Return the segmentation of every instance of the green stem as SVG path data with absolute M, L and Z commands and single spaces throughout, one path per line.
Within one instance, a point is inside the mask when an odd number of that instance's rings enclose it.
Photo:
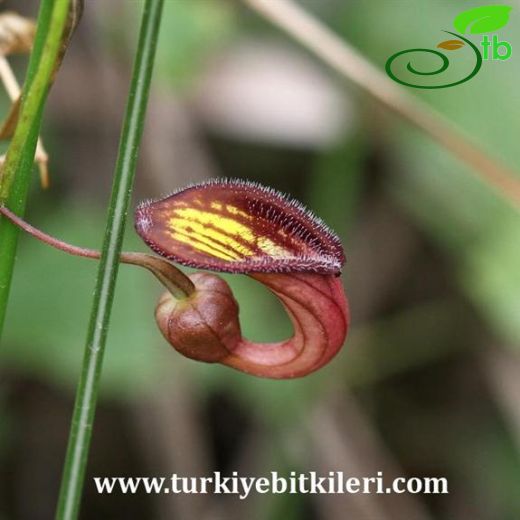
M 56 517 L 56 519 L 77 519 L 85 474 L 97 399 L 104 352 L 121 250 L 126 217 L 134 179 L 138 147 L 141 138 L 159 29 L 163 0 L 146 0 L 143 13 L 139 39 L 115 171 L 106 229 L 89 327 L 81 375 L 79 380 Z
M 37 30 L 26 77 L 19 119 L 7 153 L 5 162 L 0 175 L 0 204 L 4 204 L 18 215 L 24 214 L 43 109 L 62 41 L 62 36 L 67 23 L 69 0 L 42 0 L 39 12 Z M 16 253 L 18 234 L 18 229 L 5 219 L 0 218 L 0 336 L 3 328 Z

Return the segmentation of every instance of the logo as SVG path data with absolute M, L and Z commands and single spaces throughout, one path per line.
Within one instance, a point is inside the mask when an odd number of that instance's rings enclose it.
M 457 32 L 443 31 L 455 38 L 440 42 L 436 47 L 441 50 L 422 48 L 407 49 L 396 53 L 389 57 L 386 63 L 385 68 L 389 77 L 400 84 L 410 87 L 424 89 L 436 89 L 452 87 L 466 82 L 473 78 L 481 69 L 483 60 L 495 60 L 504 61 L 510 59 L 512 54 L 512 45 L 507 41 L 500 41 L 496 33 L 491 37 L 487 33 L 495 32 L 508 23 L 511 7 L 504 5 L 490 5 L 477 7 L 463 12 L 455 17 L 453 24 Z M 443 51 L 456 51 L 463 48 L 467 51 L 465 55 L 471 55 L 472 68 L 465 71 L 465 76 L 461 79 L 454 78 L 448 70 L 450 63 L 448 56 Z M 441 63 L 433 70 L 422 70 L 416 66 L 409 61 L 403 66 L 412 53 L 423 58 L 431 63 L 432 57 Z M 462 34 L 484 34 L 480 42 L 480 47 Z M 447 72 L 443 76 L 445 83 L 437 83 L 430 81 L 431 77 Z M 419 81 L 420 76 L 425 81 Z

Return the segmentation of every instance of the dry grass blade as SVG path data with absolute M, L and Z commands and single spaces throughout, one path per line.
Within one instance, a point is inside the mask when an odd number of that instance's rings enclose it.
M 16 13 L 9 11 L 0 14 L 0 54 L 4 55 L 15 54 L 27 54 L 31 51 L 35 34 L 35 22 Z
M 9 140 L 13 135 L 17 125 L 21 106 L 21 89 L 6 57 L 0 54 L 0 80 L 4 85 L 9 96 L 12 102 L 8 113 L 0 127 L 0 140 Z M 48 155 L 45 149 L 41 137 L 38 138 L 35 155 L 35 159 L 38 165 L 40 176 L 41 187 L 45 189 L 49 187 L 48 161 Z M 6 156 L 0 156 L 0 166 L 4 161 Z
M 0 77 L 12 102 L 8 113 L 0 127 L 0 140 L 6 140 L 12 137 L 18 122 L 21 100 L 21 89 L 6 57 L 11 54 L 26 54 L 31 51 L 35 34 L 35 21 L 13 12 L 0 13 Z M 59 54 L 55 64 L 51 81 L 53 81 L 59 69 L 73 34 L 80 20 L 83 10 L 83 0 L 73 0 L 70 5 L 66 28 L 62 37 Z M 49 176 L 48 167 L 49 157 L 39 136 L 35 155 L 35 159 L 38 165 L 42 188 L 46 189 L 49 185 Z M 1 156 L 0 165 L 5 158 Z
M 82 17 L 84 6 L 84 0 L 72 0 L 70 4 L 66 27 L 62 37 L 61 45 L 54 71 L 53 80 L 60 67 L 73 35 Z

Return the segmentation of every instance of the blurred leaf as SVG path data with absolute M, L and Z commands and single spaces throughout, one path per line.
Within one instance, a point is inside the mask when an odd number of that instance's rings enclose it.
M 410 371 L 458 353 L 475 345 L 474 339 L 467 331 L 472 329 L 472 321 L 467 310 L 456 301 L 442 300 L 412 306 L 389 316 L 355 328 L 351 332 L 344 350 L 330 367 L 329 379 L 334 380 L 340 379 L 336 374 L 341 371 L 341 378 L 347 380 L 350 386 L 370 385 L 395 375 Z
M 460 473 L 459 479 L 466 481 L 468 473 L 473 475 L 473 494 L 490 510 L 490 518 L 500 518 L 506 520 L 518 519 L 520 515 L 520 495 L 518 491 L 518 483 L 520 479 L 520 458 L 515 444 L 501 422 L 495 422 L 488 418 L 479 423 L 468 424 L 466 430 L 460 432 L 459 440 L 453 448 L 453 454 L 456 464 L 455 469 Z
M 456 50 L 464 46 L 466 44 L 460 40 L 446 40 L 442 42 L 440 42 L 436 47 L 441 48 L 447 50 Z
M 472 34 L 478 34 L 488 32 L 492 32 L 504 26 L 508 23 L 510 10 L 511 11 L 512 7 L 504 5 L 490 5 L 477 7 L 463 12 L 456 16 L 454 20 L 454 28 L 463 34 L 468 32 Z
M 165 2 L 163 11 L 157 52 L 153 76 L 161 83 L 179 89 L 188 89 L 198 78 L 198 73 L 217 52 L 220 47 L 226 45 L 239 27 L 235 15 L 236 9 L 232 2 L 216 2 L 204 0 L 179 0 Z M 107 2 L 102 12 L 104 15 L 99 21 L 104 47 L 112 50 L 115 59 L 119 61 L 127 59 L 128 48 L 133 48 L 136 44 L 137 34 L 127 32 L 127 27 L 138 20 L 142 6 L 142 2 L 125 2 L 115 5 L 111 2 Z
M 16 101 L 12 103 L 7 114 L 4 119 L 0 124 L 0 140 L 10 139 L 13 134 L 17 124 L 19 115 L 21 98 L 19 97 Z
M 353 222 L 358 205 L 364 180 L 362 162 L 364 158 L 365 142 L 361 134 L 353 137 L 349 136 L 336 146 L 319 156 L 307 189 L 309 207 L 329 226 L 339 235 L 345 245 L 348 241 L 349 229 Z
M 171 84 L 182 87 L 190 85 L 195 78 L 196 73 L 217 48 L 225 43 L 235 28 L 233 16 L 234 12 L 232 5 L 225 2 L 210 2 L 201 0 L 165 2 L 156 60 L 156 71 L 159 78 Z M 139 2 L 131 2 L 130 5 L 140 9 Z
M 465 289 L 477 303 L 483 314 L 494 324 L 498 333 L 506 340 L 506 344 L 517 347 L 520 343 L 520 218 L 514 217 L 505 217 L 501 220 L 496 220 L 496 233 L 490 232 L 472 247 L 460 275 L 462 283 Z

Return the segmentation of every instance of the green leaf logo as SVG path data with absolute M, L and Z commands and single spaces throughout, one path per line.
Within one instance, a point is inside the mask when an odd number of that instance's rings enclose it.
M 508 23 L 510 10 L 511 11 L 512 7 L 504 5 L 493 5 L 489 6 L 480 6 L 460 13 L 454 20 L 454 26 L 456 30 L 464 34 L 465 33 L 477 34 L 495 31 L 504 26 Z

